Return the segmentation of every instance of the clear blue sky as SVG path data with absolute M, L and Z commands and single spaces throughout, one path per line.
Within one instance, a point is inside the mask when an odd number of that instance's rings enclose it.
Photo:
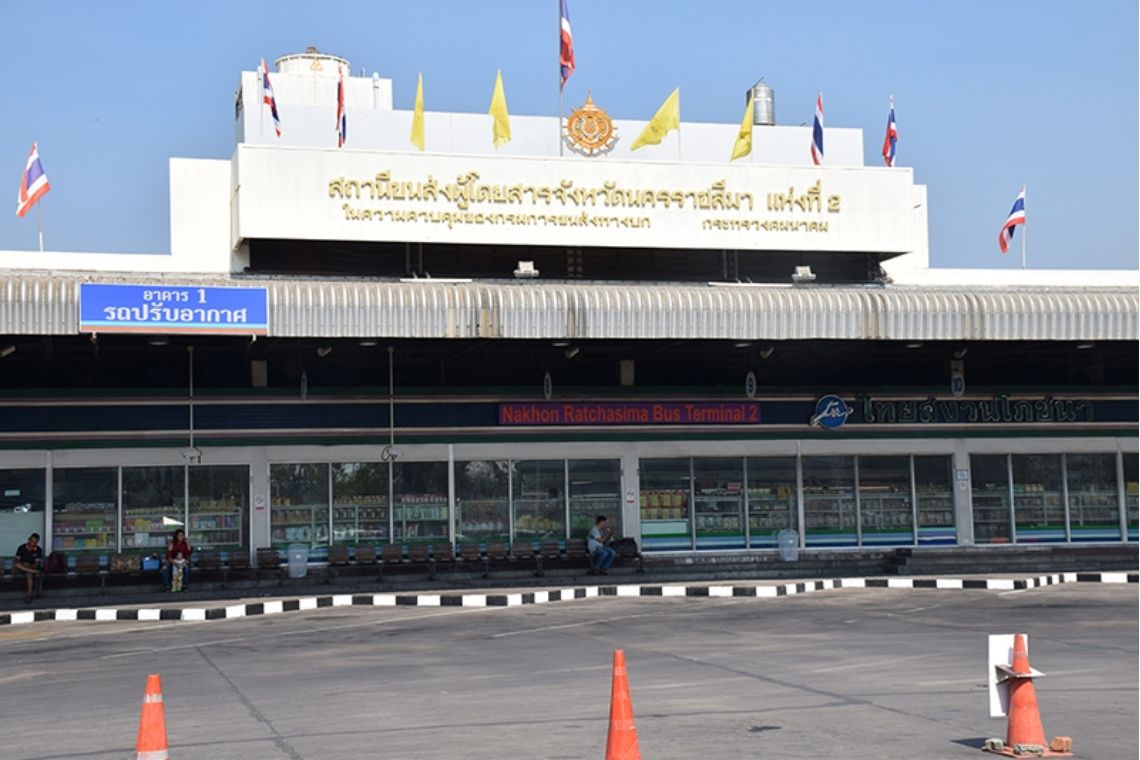
M 863 128 L 867 164 L 878 164 L 888 93 L 896 98 L 900 165 L 914 166 L 917 181 L 928 185 L 932 266 L 1014 268 L 1020 261 L 998 253 L 997 232 L 1022 183 L 1028 185 L 1030 268 L 1136 268 L 1138 264 L 1138 102 L 1137 3 L 1133 0 L 1073 2 L 852 2 L 780 3 L 755 0 L 569 0 L 579 67 L 567 87 L 567 103 L 582 102 L 587 86 L 615 118 L 648 119 L 673 87 L 681 86 L 683 120 L 736 123 L 746 88 L 761 75 L 775 88 L 778 123 L 810 122 L 815 92 L 824 91 L 828 125 Z M 36 248 L 36 219 L 13 216 L 19 179 L 30 143 L 37 140 L 52 187 L 43 208 L 48 250 L 168 252 L 168 157 L 229 158 L 233 148 L 233 96 L 240 70 L 313 45 L 394 80 L 395 107 L 411 109 L 417 71 L 425 75 L 429 110 L 486 112 L 495 70 L 502 67 L 512 113 L 557 113 L 557 0 L 423 0 L 392 2 L 204 1 L 180 4 L 137 0 L 91 3 L 41 1 L 5 4 L 0 42 L 8 63 L 0 134 L 0 179 L 9 183 L 9 210 L 0 215 L 0 250 Z

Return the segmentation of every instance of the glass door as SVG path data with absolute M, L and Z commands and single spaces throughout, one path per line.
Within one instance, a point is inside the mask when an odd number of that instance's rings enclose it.
M 0 551 L 14 552 L 16 547 L 25 542 L 33 532 L 41 535 L 40 546 L 44 548 L 46 556 L 50 549 L 42 538 L 44 531 L 46 469 L 10 469 L 0 471 Z
M 117 551 L 118 468 L 81 468 L 77 469 L 57 469 L 53 471 L 53 550 L 71 551 L 89 553 L 112 553 Z
M 749 539 L 751 548 L 777 548 L 777 535 L 783 530 L 799 530 L 798 515 L 795 457 L 765 457 L 747 459 L 747 506 L 749 518 Z
M 1015 521 L 1015 540 L 1019 543 L 1063 542 L 1067 541 L 1063 492 L 1062 457 L 1058 454 L 1027 454 L 1011 456 L 1013 483 L 1013 502 Z
M 743 521 L 744 499 L 744 483 L 743 458 L 695 458 L 693 462 L 694 484 L 694 512 L 697 548 L 745 548 L 745 539 Z
M 916 492 L 918 525 L 918 545 L 949 545 L 957 542 L 956 526 L 952 484 L 952 458 L 948 456 L 913 456 L 913 462 Z
M 599 460 L 570 460 L 568 464 L 569 478 L 569 513 L 570 519 L 569 534 L 571 538 L 585 539 L 594 525 L 597 515 L 607 516 L 607 524 L 618 538 L 622 532 L 621 462 L 617 459 Z
M 398 462 L 393 465 L 394 540 L 412 543 L 423 542 L 449 542 L 448 473 L 448 463 L 442 462 Z
M 456 526 L 456 543 L 510 542 L 510 463 L 506 460 L 473 460 L 455 462 Z
M 971 454 L 970 461 L 972 491 L 971 495 L 974 538 L 975 544 L 988 544 L 1009 543 L 1012 537 L 1011 524 L 1011 497 L 1008 455 Z
M 333 504 L 332 511 L 332 531 L 333 543 L 354 545 L 359 544 L 373 544 L 386 541 L 389 534 L 389 465 L 385 463 L 333 463 L 332 468 Z
M 1120 514 L 1116 477 L 1116 458 L 1114 454 L 1067 454 L 1065 459 L 1071 540 L 1075 542 L 1104 541 L 1121 541 Z
M 287 549 L 290 544 L 305 544 L 314 549 L 327 547 L 329 536 L 329 464 L 275 464 L 270 466 L 271 512 L 271 543 L 274 548 Z
M 805 540 L 805 546 L 857 546 L 854 462 L 853 456 L 805 456 L 803 460 L 803 473 Z
M 564 539 L 566 506 L 565 497 L 565 460 L 544 460 L 540 461 L 513 461 L 513 482 L 512 489 L 514 524 L 514 541 L 532 541 L 546 539 Z
M 1127 540 L 1134 542 L 1138 540 L 1138 505 L 1140 501 L 1140 479 L 1138 475 L 1138 464 L 1140 460 L 1136 454 L 1124 453 L 1122 457 L 1123 477 L 1124 481 Z
M 861 531 L 861 546 L 884 546 L 913 545 L 915 540 L 913 526 L 913 507 L 911 489 L 910 456 L 859 456 L 858 462 L 859 504 Z
M 228 466 L 209 465 L 200 467 L 196 465 L 189 468 L 189 503 L 187 533 L 193 545 L 205 549 L 214 549 L 231 552 L 247 549 L 248 545 L 245 523 L 249 507 L 250 479 L 249 467 L 244 465 Z

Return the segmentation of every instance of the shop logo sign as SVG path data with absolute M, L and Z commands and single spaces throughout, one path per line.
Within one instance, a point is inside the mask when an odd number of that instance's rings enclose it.
M 822 396 L 817 402 L 815 412 L 810 420 L 810 426 L 819 427 L 832 430 L 842 427 L 852 410 L 847 405 L 843 399 L 833 394 Z

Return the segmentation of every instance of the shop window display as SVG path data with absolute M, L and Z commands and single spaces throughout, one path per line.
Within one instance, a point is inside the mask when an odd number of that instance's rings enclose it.
M 1011 458 L 1013 482 L 1013 503 L 1015 522 L 1015 541 L 1020 543 L 1066 542 L 1066 535 L 1061 454 L 1014 454 Z
M 445 542 L 449 540 L 448 466 L 446 462 L 397 462 L 393 468 L 394 540 L 405 542 Z
M 803 473 L 805 545 L 810 547 L 819 546 L 829 547 L 857 545 L 854 464 L 854 457 L 836 456 L 805 456 L 803 460 Z
M 564 539 L 566 527 L 565 518 L 567 506 L 565 499 L 565 460 L 541 460 L 537 461 L 513 461 L 513 480 L 512 489 L 514 524 L 514 541 L 553 539 Z
M 796 459 L 792 457 L 748 458 L 746 465 L 747 471 L 747 499 L 749 540 L 751 548 L 776 548 L 778 532 L 787 529 L 799 531 L 796 477 Z
M 1012 539 L 1011 512 L 1011 495 L 1009 461 L 1008 455 L 974 454 L 970 456 L 971 495 L 974 537 L 975 544 L 989 544 L 1010 543 Z
M 185 529 L 185 467 L 126 467 L 122 469 L 122 548 L 125 553 L 134 550 L 164 551 L 168 540 L 173 531 L 179 528 Z
M 948 456 L 913 456 L 913 463 L 918 524 L 917 537 L 919 546 L 956 544 L 957 538 L 954 501 L 953 497 L 952 458 Z
M 32 533 L 44 534 L 45 493 L 46 473 L 45 469 L 9 469 L 0 471 L 0 551 L 11 552 Z
M 248 539 L 245 525 L 249 510 L 250 476 L 249 467 L 242 465 L 227 466 L 209 465 L 190 467 L 188 472 L 189 494 L 187 532 L 192 544 L 201 548 L 231 551 L 248 548 Z
M 858 462 L 859 504 L 861 545 L 868 546 L 911 545 L 915 543 L 910 465 L 910 458 L 906 456 L 859 456 Z
M 388 541 L 390 528 L 389 495 L 389 465 L 385 463 L 334 463 L 331 468 L 333 491 L 332 526 L 332 539 L 334 544 L 371 544 Z
M 271 515 L 271 543 L 274 548 L 285 549 L 292 544 L 306 544 L 312 547 L 327 546 L 329 537 L 329 464 L 272 464 L 270 469 Z
M 1116 455 L 1107 454 L 1065 454 L 1065 468 L 1071 542 L 1106 541 L 1119 541 L 1121 537 L 1119 498 L 1117 488 Z
M 695 531 L 697 548 L 745 548 L 745 535 L 743 522 L 744 504 L 744 479 L 743 458 L 695 458 L 693 462 Z
M 1137 541 L 1138 533 L 1138 504 L 1140 500 L 1140 477 L 1138 477 L 1138 458 L 1137 454 L 1124 453 L 1122 457 L 1123 474 L 1125 497 L 1125 504 L 1127 540 L 1133 542 Z
M 68 552 L 101 553 L 105 554 L 117 552 L 118 468 L 54 469 L 52 478 L 53 488 L 52 549 Z
M 644 549 L 692 549 L 692 536 L 689 510 L 691 495 L 691 460 L 687 458 L 670 459 L 643 459 L 640 463 L 640 505 L 642 542 Z
M 622 503 L 621 464 L 619 459 L 601 460 L 570 460 L 568 466 L 569 478 L 570 529 L 569 534 L 571 539 L 584 539 L 592 528 L 597 515 L 607 515 L 607 524 L 617 537 L 622 535 Z
M 484 543 L 492 541 L 510 541 L 510 463 L 505 460 L 474 460 L 455 462 L 456 528 L 456 543 Z

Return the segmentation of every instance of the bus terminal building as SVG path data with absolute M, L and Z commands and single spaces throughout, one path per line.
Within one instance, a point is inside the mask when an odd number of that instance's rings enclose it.
M 656 146 L 628 150 L 643 123 L 607 121 L 615 140 L 593 149 L 554 117 L 513 116 L 511 141 L 495 149 L 488 115 L 428 112 L 423 152 L 408 141 L 413 113 L 392 109 L 391 82 L 376 75 L 345 79 L 349 140 L 340 148 L 333 127 L 339 58 L 313 52 L 280 58 L 273 83 L 286 128 L 277 137 L 255 72 L 242 73 L 235 106 L 236 149 L 228 159 L 170 160 L 171 251 L 160 255 L 0 252 L 0 545 L 14 547 L 34 530 L 69 556 L 160 553 L 173 526 L 185 526 L 193 544 L 231 554 L 302 544 L 319 560 L 331 545 L 566 541 L 583 537 L 599 513 L 649 553 L 772 552 L 785 530 L 805 549 L 1072 544 L 1137 542 L 1138 272 L 929 269 L 926 193 L 909 168 L 864 167 L 861 130 L 828 128 L 827 164 L 810 164 L 811 128 L 759 124 L 750 157 L 726 160 L 739 125 L 685 123 Z M 609 118 L 588 101 L 589 118 Z

